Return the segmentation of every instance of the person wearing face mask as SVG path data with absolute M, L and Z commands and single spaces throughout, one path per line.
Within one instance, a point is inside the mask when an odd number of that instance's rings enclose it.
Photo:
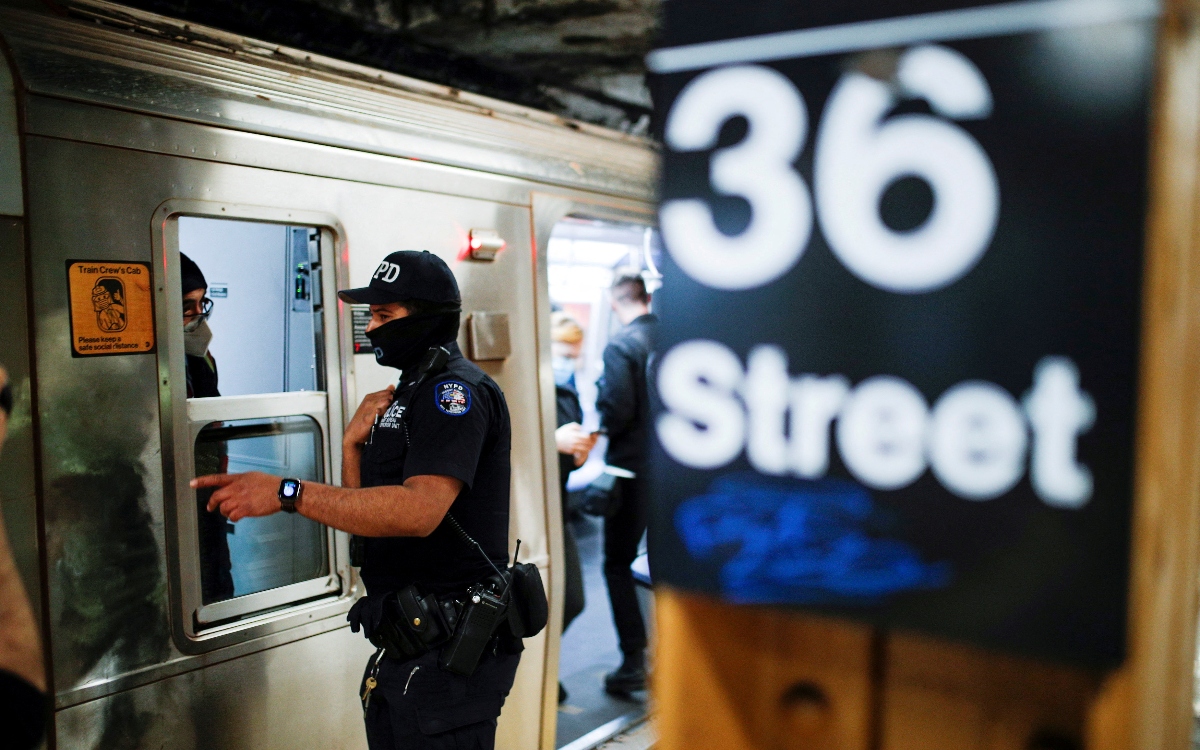
M 214 303 L 207 296 L 207 282 L 199 266 L 186 255 L 180 252 L 180 265 L 183 305 L 184 346 L 186 357 L 187 398 L 219 397 L 218 376 L 216 361 L 208 350 L 213 334 L 207 323 Z
M 180 253 L 180 264 L 187 394 L 187 398 L 207 398 L 220 396 L 216 361 L 208 350 L 213 334 L 207 323 L 214 303 L 207 296 L 207 282 L 199 266 L 185 254 Z M 210 492 L 197 492 L 198 533 L 201 562 L 201 578 L 202 600 L 206 604 L 234 597 L 234 586 L 228 540 L 228 524 L 224 517 L 207 509 Z M 197 475 L 223 473 L 228 465 L 225 443 L 205 443 L 198 444 L 195 453 Z
M 585 431 L 581 425 L 583 413 L 575 383 L 577 364 L 581 352 L 584 333 L 578 322 L 566 312 L 558 311 L 551 314 L 551 342 L 552 364 L 555 379 L 557 423 L 555 438 L 559 461 L 559 474 L 562 505 L 565 586 L 563 632 L 585 608 L 584 586 L 581 562 L 577 544 L 569 519 L 567 482 L 571 472 L 585 463 L 596 441 L 596 435 Z M 568 694 L 560 681 L 559 686 L 559 703 L 565 702 Z
M 197 477 L 192 487 L 216 488 L 208 505 L 232 520 L 291 511 L 353 535 L 352 562 L 359 566 L 368 595 L 356 602 L 348 617 L 356 633 L 360 628 L 378 650 L 368 662 L 360 690 L 370 750 L 418 747 L 493 747 L 497 718 L 515 677 L 523 635 L 533 635 L 540 626 L 512 629 L 510 620 L 472 620 L 489 600 L 481 588 L 496 580 L 508 559 L 511 427 L 502 390 L 484 371 L 463 357 L 456 342 L 462 303 L 455 277 L 443 260 L 428 252 L 403 251 L 387 255 L 366 287 L 339 292 L 343 302 L 371 305 L 371 320 L 366 330 L 378 364 L 400 370 L 399 384 L 366 396 L 343 433 L 342 487 L 254 473 Z M 473 659 L 457 659 L 469 634 L 484 649 Z M 501 597 L 509 595 L 507 585 L 490 589 Z

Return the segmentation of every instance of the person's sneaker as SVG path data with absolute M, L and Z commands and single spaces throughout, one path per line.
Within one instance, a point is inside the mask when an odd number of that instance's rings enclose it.
M 568 693 L 565 688 L 560 681 L 558 684 L 558 702 L 560 705 L 565 703 L 568 698 Z
M 646 686 L 646 672 L 644 667 L 623 663 L 620 668 L 605 676 L 605 689 L 607 693 L 618 696 L 627 696 L 632 692 L 644 690 Z

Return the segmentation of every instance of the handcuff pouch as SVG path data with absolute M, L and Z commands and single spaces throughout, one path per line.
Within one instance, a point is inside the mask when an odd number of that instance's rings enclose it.
M 432 648 L 448 639 L 450 631 L 436 596 L 432 595 L 421 597 L 415 586 L 409 585 L 397 592 L 398 617 L 402 619 L 403 626 L 413 638 L 427 648 Z

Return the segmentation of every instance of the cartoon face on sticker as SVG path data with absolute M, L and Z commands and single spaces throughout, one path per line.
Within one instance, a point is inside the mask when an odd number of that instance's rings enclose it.
M 92 303 L 96 316 L 96 323 L 100 331 L 111 333 L 119 332 L 125 330 L 127 322 L 124 285 L 119 279 L 111 277 L 105 277 L 97 280 L 92 290 Z
M 437 406 L 443 413 L 453 416 L 460 416 L 466 414 L 471 409 L 471 395 L 469 390 L 464 384 L 454 381 L 448 381 L 438 385 L 435 394 Z

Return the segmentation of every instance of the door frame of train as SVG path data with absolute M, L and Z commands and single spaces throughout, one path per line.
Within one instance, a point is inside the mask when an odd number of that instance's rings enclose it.
M 294 628 L 304 623 L 345 614 L 353 601 L 357 579 L 349 563 L 349 536 L 331 528 L 330 581 L 338 583 L 326 596 L 310 603 L 272 611 L 200 634 L 189 620 L 199 605 L 195 595 L 200 586 L 189 571 L 198 569 L 196 545 L 183 542 L 185 533 L 194 530 L 189 511 L 194 505 L 195 495 L 188 482 L 194 470 L 191 451 L 180 447 L 193 444 L 187 399 L 180 397 L 172 384 L 184 383 L 183 333 L 174 316 L 181 306 L 178 258 L 179 250 L 178 221 L 182 216 L 316 227 L 321 233 L 321 264 L 334 272 L 321 275 L 323 299 L 337 301 L 337 289 L 349 279 L 348 257 L 345 251 L 345 231 L 337 216 L 321 211 L 187 199 L 169 199 L 158 206 L 149 224 L 156 262 L 153 269 L 158 351 L 160 429 L 164 475 L 163 489 L 172 637 L 180 652 L 195 655 Z M 340 484 L 341 440 L 344 417 L 355 404 L 353 350 L 349 307 L 340 303 L 334 315 L 325 314 L 326 409 L 323 424 L 327 481 Z M 330 386 L 339 385 L 342 398 L 335 398 Z
M 555 389 L 552 370 L 548 365 L 551 357 L 550 312 L 548 273 L 548 244 L 554 227 L 563 219 L 574 214 L 607 221 L 655 226 L 657 216 L 654 204 L 616 199 L 610 201 L 586 194 L 549 194 L 536 192 L 531 193 L 531 235 L 534 242 L 536 283 L 535 318 L 540 362 L 548 363 L 539 370 L 544 449 L 545 487 L 545 517 L 549 554 L 549 596 L 552 603 L 547 629 L 545 667 L 543 685 L 541 749 L 548 750 L 556 749 L 559 656 L 561 645 L 563 610 L 558 604 L 564 598 L 565 584 L 560 562 L 563 558 L 563 523 L 554 431 L 556 426 Z

